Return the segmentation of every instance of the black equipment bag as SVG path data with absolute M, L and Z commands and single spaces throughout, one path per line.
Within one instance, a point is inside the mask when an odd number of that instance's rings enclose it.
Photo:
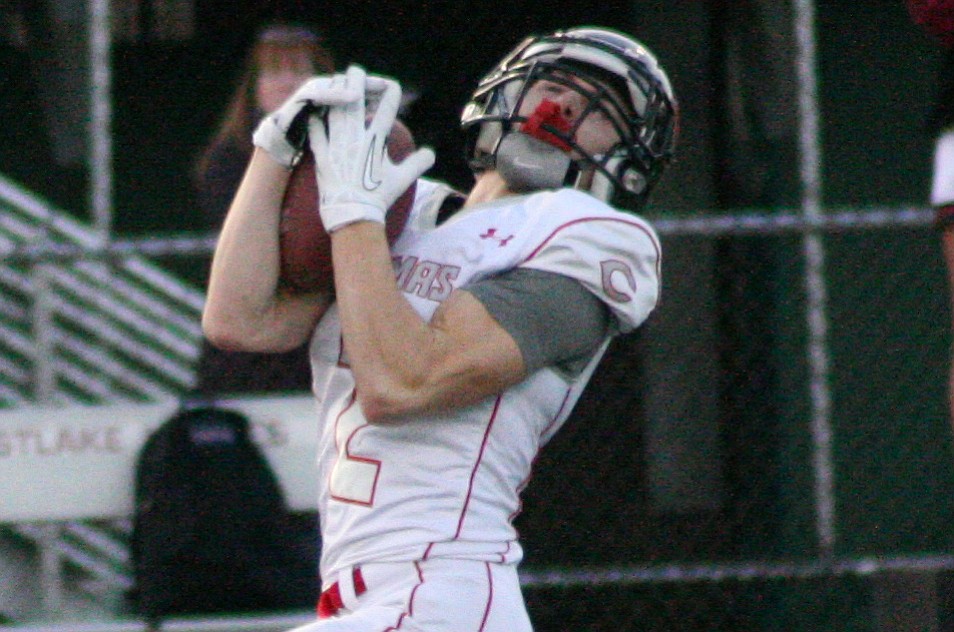
M 135 486 L 135 508 L 131 552 L 136 586 L 130 594 L 136 610 L 151 621 L 172 615 L 313 608 L 317 598 L 319 537 L 316 518 L 295 516 L 288 511 L 279 484 L 264 455 L 250 437 L 248 420 L 242 413 L 213 406 L 180 410 L 149 436 L 138 457 Z

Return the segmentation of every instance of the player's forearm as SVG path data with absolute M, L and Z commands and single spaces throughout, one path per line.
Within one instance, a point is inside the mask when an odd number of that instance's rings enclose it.
M 335 232 L 332 240 L 338 305 L 346 353 L 355 378 L 358 400 L 366 417 L 373 422 L 384 422 L 403 415 L 441 411 L 469 405 L 501 391 L 526 377 L 521 353 L 513 340 L 472 296 L 465 292 L 452 294 L 436 311 L 430 322 L 425 322 L 398 290 L 383 230 L 375 224 L 359 223 Z
M 378 225 L 364 222 L 336 231 L 332 240 L 336 282 L 336 294 L 346 353 L 355 378 L 358 400 L 366 417 L 373 422 L 381 422 L 393 417 L 432 409 L 440 395 L 435 383 L 442 357 L 446 351 L 441 333 L 431 328 L 411 306 L 398 290 L 383 229 Z
M 375 417 L 375 401 L 411 399 L 427 375 L 427 366 L 435 340 L 427 324 L 412 308 L 398 290 L 383 227 L 369 222 L 361 222 L 341 229 L 333 234 L 332 247 L 335 275 L 336 296 L 346 352 L 355 377 L 358 395 L 367 416 Z
M 256 151 L 229 211 L 214 254 L 206 303 L 203 315 L 203 330 L 212 343 L 227 349 L 254 351 L 278 351 L 292 348 L 305 341 L 318 316 L 315 312 L 323 302 L 318 296 L 291 297 L 281 294 L 278 289 L 279 269 L 279 242 L 278 238 L 279 210 L 289 172 L 261 151 Z

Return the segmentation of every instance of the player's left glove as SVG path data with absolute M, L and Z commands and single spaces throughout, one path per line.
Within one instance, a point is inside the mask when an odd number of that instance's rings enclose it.
M 396 166 L 387 155 L 385 141 L 395 121 L 401 97 L 401 88 L 397 82 L 382 77 L 368 76 L 361 67 L 351 66 L 344 75 L 348 90 L 359 90 L 378 105 L 366 127 L 366 98 L 360 98 L 349 103 L 329 107 L 326 116 L 312 116 L 309 125 L 309 138 L 315 158 L 315 169 L 319 195 L 319 212 L 326 231 L 330 233 L 346 225 L 360 221 L 385 222 L 386 211 L 408 187 L 434 163 L 434 152 L 426 148 L 418 149 Z

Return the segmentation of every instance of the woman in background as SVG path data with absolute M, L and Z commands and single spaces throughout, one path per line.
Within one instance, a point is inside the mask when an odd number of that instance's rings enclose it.
M 313 30 L 300 25 L 277 23 L 268 25 L 260 30 L 246 59 L 244 69 L 218 128 L 196 163 L 194 175 L 199 205 L 209 230 L 219 230 L 252 153 L 252 131 L 266 114 L 276 109 L 308 79 L 314 75 L 334 72 L 333 54 L 323 46 L 320 38 Z M 201 395 L 234 394 L 310 390 L 310 373 L 307 344 L 286 353 L 253 353 L 221 351 L 204 340 L 195 389 Z

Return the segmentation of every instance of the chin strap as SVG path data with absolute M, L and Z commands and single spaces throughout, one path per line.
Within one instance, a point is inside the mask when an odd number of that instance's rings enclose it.
M 496 168 L 513 192 L 524 192 L 542 189 L 553 189 L 563 185 L 572 162 L 568 154 L 553 145 L 520 132 L 509 132 L 499 142 L 496 157 Z
M 572 126 L 562 114 L 557 104 L 551 101 L 544 100 L 518 130 L 505 133 L 498 143 L 495 159 L 496 168 L 512 191 L 520 193 L 568 186 L 589 192 L 593 196 L 607 203 L 613 203 L 618 187 L 614 179 L 622 183 L 622 192 L 638 197 L 643 196 L 647 188 L 646 178 L 622 155 L 612 155 L 603 160 L 601 169 L 590 165 L 585 174 L 570 156 L 571 146 L 557 133 L 569 135 Z
M 518 130 L 503 134 L 496 149 L 495 166 L 512 191 L 519 192 L 557 188 L 564 185 L 571 170 L 572 162 L 568 153 L 571 149 L 570 145 L 556 133 L 569 134 L 572 124 L 562 115 L 558 103 L 544 99 Z

